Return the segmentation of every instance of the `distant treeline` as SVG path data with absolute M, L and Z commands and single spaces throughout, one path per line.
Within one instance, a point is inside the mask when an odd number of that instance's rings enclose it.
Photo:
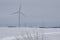
M 60 27 L 39 27 L 42 28 L 60 28 Z

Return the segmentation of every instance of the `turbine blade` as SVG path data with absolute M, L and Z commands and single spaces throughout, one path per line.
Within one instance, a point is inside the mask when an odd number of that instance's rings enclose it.
M 15 12 L 11 14 L 11 15 L 19 13 L 18 11 Z
M 24 16 L 25 16 L 23 12 L 20 13 Z
M 19 10 L 20 12 L 22 8 L 22 4 L 20 2 Z

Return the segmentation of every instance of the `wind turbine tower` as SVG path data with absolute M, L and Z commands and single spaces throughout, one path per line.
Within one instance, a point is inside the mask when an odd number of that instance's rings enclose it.
M 19 16 L 18 22 L 19 20 L 19 24 L 18 24 L 20 28 L 20 19 L 21 7 L 22 7 L 20 3 L 19 13 L 18 17 Z
M 20 14 L 22 14 L 24 16 L 23 12 L 21 12 L 22 6 L 22 4 L 20 4 L 19 8 L 20 9 L 12 14 L 17 14 L 18 12 L 18 27 L 20 27 Z

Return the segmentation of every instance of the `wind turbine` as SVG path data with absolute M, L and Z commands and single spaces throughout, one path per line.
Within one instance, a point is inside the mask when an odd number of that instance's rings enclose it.
M 22 4 L 20 4 L 19 8 L 20 9 L 12 14 L 17 14 L 18 12 L 18 23 L 19 21 L 18 25 L 20 28 L 20 14 L 22 14 L 24 16 L 23 12 L 21 12 L 22 6 Z

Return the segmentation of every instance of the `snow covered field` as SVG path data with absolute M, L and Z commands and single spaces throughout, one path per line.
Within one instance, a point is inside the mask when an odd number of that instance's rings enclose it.
M 53 28 L 55 29 L 52 28 L 47 28 L 49 29 L 45 28 L 41 29 L 43 28 L 0 28 L 0 40 L 60 40 L 60 29 L 58 28 Z

